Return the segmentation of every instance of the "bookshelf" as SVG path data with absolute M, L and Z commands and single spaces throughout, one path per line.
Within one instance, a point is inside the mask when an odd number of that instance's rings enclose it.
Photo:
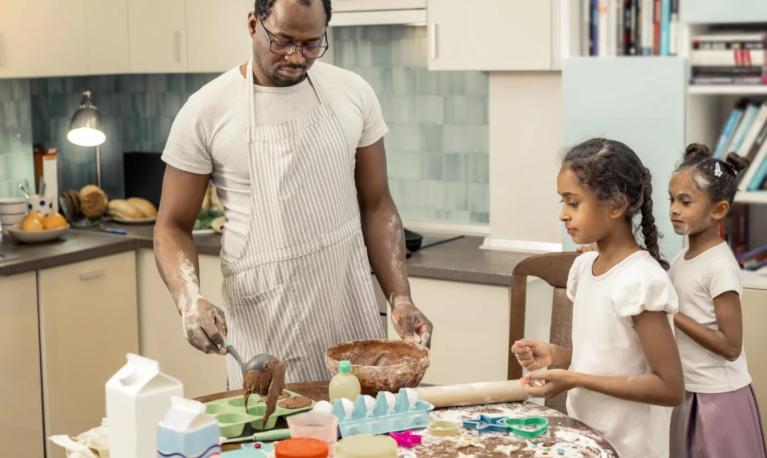
M 722 128 L 732 108 L 739 99 L 748 98 L 759 103 L 767 101 L 767 85 L 690 85 L 689 59 L 692 37 L 725 28 L 735 29 L 742 25 L 767 28 L 767 3 L 763 0 L 736 0 L 749 8 L 727 8 L 727 17 L 721 21 L 718 15 L 722 9 L 718 0 L 680 0 L 681 21 L 677 30 L 677 56 L 634 56 L 600 57 L 588 56 L 588 46 L 582 32 L 587 25 L 581 3 L 570 0 L 560 0 L 559 10 L 561 14 L 559 42 L 562 72 L 563 124 L 563 147 L 587 135 L 612 136 L 634 147 L 654 174 L 654 199 L 656 203 L 656 215 L 666 215 L 665 195 L 659 199 L 656 193 L 666 189 L 668 177 L 681 159 L 681 154 L 688 143 L 697 142 L 715 146 Z M 767 245 L 767 191 L 737 193 L 736 202 L 749 205 L 749 247 Z M 662 240 L 662 250 L 665 256 L 674 255 L 682 243 L 664 223 L 664 218 L 656 217 L 662 233 L 671 234 Z M 767 290 L 767 275 L 743 271 L 745 287 Z M 675 135 L 659 123 L 660 119 L 681 131 L 681 135 Z M 640 98 L 656 99 L 657 107 L 642 105 Z M 665 156 L 655 155 L 655 148 L 661 148 Z M 587 100 L 579 93 L 585 91 L 591 97 Z M 682 119 L 682 127 L 678 127 L 678 119 Z M 657 94 L 665 94 L 661 101 Z M 659 81 L 661 74 L 666 80 Z

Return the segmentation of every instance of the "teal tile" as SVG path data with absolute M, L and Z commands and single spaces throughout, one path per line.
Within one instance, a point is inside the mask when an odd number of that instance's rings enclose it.
M 442 97 L 437 95 L 418 95 L 416 99 L 416 110 L 417 122 L 421 123 L 436 124 L 442 124 L 445 119 L 445 112 L 444 101 Z
M 410 96 L 396 96 L 396 95 L 389 98 L 391 101 L 392 110 L 391 115 L 391 119 L 387 119 L 388 122 L 397 123 L 407 123 L 416 121 L 415 117 L 417 106 L 417 99 Z
M 386 136 L 391 148 L 396 150 L 416 152 L 420 150 L 420 127 L 416 124 L 393 123 L 390 127 L 390 133 Z
M 486 184 L 489 183 L 489 156 L 486 154 L 468 154 L 464 156 L 467 164 L 467 177 L 469 182 L 474 183 L 482 183 Z
M 455 124 L 444 125 L 444 147 L 447 152 L 460 153 L 480 153 L 488 151 L 488 130 L 486 126 L 459 125 Z
M 468 95 L 487 96 L 489 93 L 489 77 L 487 72 L 471 71 L 473 72 L 465 72 L 465 94 Z
M 472 212 L 471 215 L 471 221 L 469 222 L 480 224 L 488 224 L 489 222 L 489 213 L 487 212 Z
M 486 184 L 481 184 L 471 183 L 468 185 L 469 195 L 469 208 L 472 212 L 479 213 L 485 213 L 489 212 L 489 186 Z
M 445 122 L 452 124 L 463 124 L 484 125 L 488 123 L 488 101 L 486 97 L 476 96 L 455 95 L 445 96 Z
M 464 155 L 453 153 L 444 154 L 444 163 L 443 167 L 444 179 L 447 181 L 456 182 L 460 181 L 464 183 L 467 174 L 465 164 Z
M 444 164 L 443 155 L 439 153 L 431 153 L 428 152 L 420 154 L 421 164 L 421 178 L 429 180 L 442 180 L 444 175 Z
M 418 93 L 418 70 L 404 67 L 396 67 L 392 69 L 392 89 L 394 94 L 399 95 L 406 95 L 411 96 Z
M 422 150 L 438 152 L 443 150 L 443 124 L 420 124 L 420 143 Z

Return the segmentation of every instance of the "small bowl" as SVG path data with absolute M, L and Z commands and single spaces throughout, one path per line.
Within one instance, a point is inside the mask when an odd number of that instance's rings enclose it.
M 401 388 L 412 388 L 418 386 L 426 371 L 429 366 L 429 350 L 424 346 L 409 344 L 399 340 L 366 340 L 342 343 L 327 350 L 325 357 L 327 367 L 334 376 L 338 373 L 340 360 L 349 360 L 352 365 L 352 372 L 360 382 L 362 393 L 374 396 L 380 391 L 389 391 L 396 394 Z
M 22 243 L 39 243 L 52 241 L 62 236 L 69 230 L 70 226 L 68 224 L 65 228 L 53 229 L 38 231 L 22 231 L 19 226 L 10 227 L 8 231 L 13 238 Z
M 8 227 L 17 225 L 21 223 L 26 215 L 26 213 L 21 213 L 17 214 L 0 214 L 0 223 L 4 226 L 8 226 Z
M 0 215 L 10 214 L 27 213 L 27 200 L 23 198 L 0 198 Z

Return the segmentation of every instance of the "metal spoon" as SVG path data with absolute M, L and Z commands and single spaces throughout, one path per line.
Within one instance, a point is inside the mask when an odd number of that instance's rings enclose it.
M 263 419 L 263 423 L 265 426 L 270 415 L 275 411 L 277 400 L 284 387 L 285 373 L 285 366 L 281 361 L 272 355 L 266 354 L 259 354 L 250 359 L 247 363 L 243 362 L 242 358 L 230 342 L 225 341 L 226 349 L 239 364 L 243 377 L 243 390 L 244 402 L 246 413 L 250 394 L 255 393 L 266 397 L 266 409 Z

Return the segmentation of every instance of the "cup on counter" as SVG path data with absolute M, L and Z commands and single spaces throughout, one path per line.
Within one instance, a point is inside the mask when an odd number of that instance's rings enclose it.
M 335 444 L 337 440 L 338 428 L 337 418 L 331 414 L 312 412 L 288 416 L 287 421 L 288 427 L 293 438 L 311 438 L 318 439 L 324 442 L 328 445 L 330 452 L 330 456 L 334 456 L 334 452 Z
M 0 198 L 0 226 L 4 234 L 7 234 L 8 228 L 20 224 L 27 212 L 27 200 L 24 198 L 9 197 L 11 198 Z

